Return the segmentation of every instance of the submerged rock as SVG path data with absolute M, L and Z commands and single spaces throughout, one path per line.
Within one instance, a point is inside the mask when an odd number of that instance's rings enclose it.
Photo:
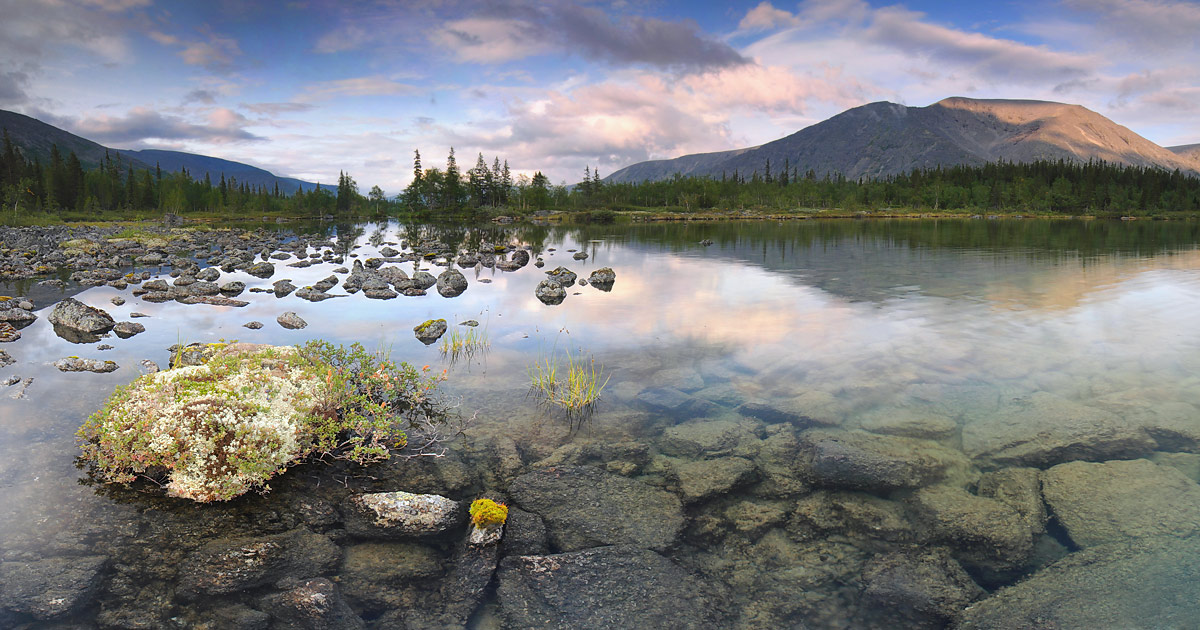
M 812 430 L 801 436 L 811 455 L 810 471 L 815 484 L 824 486 L 879 491 L 921 487 L 940 480 L 953 468 L 966 466 L 966 460 L 958 453 L 932 442 L 853 431 Z
M 934 486 L 919 490 L 910 500 L 920 532 L 927 541 L 946 545 L 951 547 L 959 561 L 970 567 L 984 572 L 988 578 L 1006 575 L 1023 567 L 1033 552 L 1032 532 L 1020 514 L 1001 501 L 973 495 L 960 488 L 949 486 Z
M 371 538 L 412 538 L 436 536 L 460 525 L 463 520 L 463 511 L 457 502 L 442 496 L 430 494 L 414 494 L 406 492 L 390 492 L 358 495 L 350 498 L 343 505 L 347 532 L 357 536 Z
M 679 499 L 673 494 L 638 481 L 607 473 L 588 466 L 559 467 L 527 473 L 513 480 L 508 491 L 519 507 L 542 517 L 553 546 L 566 552 L 601 545 L 629 544 L 654 549 L 664 549 L 672 545 L 682 528 L 684 519 Z
M 1086 547 L 1141 538 L 1174 536 L 1185 538 L 1200 533 L 1200 486 L 1175 468 L 1141 459 L 1100 463 L 1074 462 L 1059 465 L 1042 472 L 1041 479 L 1046 503 L 1076 545 Z
M 743 457 L 723 457 L 721 458 L 691 461 L 683 460 L 673 463 L 673 471 L 685 503 L 696 503 L 716 496 L 725 494 L 734 488 L 748 483 L 754 479 L 755 469 L 753 463 Z
M 324 577 L 300 581 L 286 591 L 265 596 L 259 600 L 260 607 L 269 613 L 278 626 L 306 630 L 360 630 L 366 627 L 365 623 L 344 601 L 337 586 Z
M 229 594 L 272 583 L 286 577 L 301 579 L 321 575 L 335 566 L 341 555 L 340 548 L 326 537 L 301 528 L 280 534 L 211 541 L 187 557 L 180 567 L 178 579 L 178 592 L 186 598 Z
M 936 548 L 919 551 L 892 553 L 878 556 L 869 562 L 863 571 L 864 601 L 871 605 L 883 609 L 905 621 L 905 628 L 941 628 L 955 621 L 972 602 L 982 597 L 985 593 L 944 549 Z
M 0 621 L 5 610 L 30 616 L 39 621 L 63 619 L 89 605 L 102 580 L 102 573 L 108 562 L 107 558 L 100 556 L 58 557 L 30 562 L 0 562 Z
M 722 606 L 723 596 L 714 587 L 657 553 L 631 546 L 612 546 L 555 555 L 507 557 L 502 561 L 497 575 L 500 610 L 507 628 L 639 628 L 690 629 L 726 627 L 729 621 Z
M 903 504 L 864 493 L 854 492 L 826 491 L 821 490 L 803 497 L 796 503 L 787 530 L 794 539 L 804 541 L 835 535 L 871 541 L 881 540 L 898 543 L 913 543 L 915 536 L 912 525 L 908 522 Z

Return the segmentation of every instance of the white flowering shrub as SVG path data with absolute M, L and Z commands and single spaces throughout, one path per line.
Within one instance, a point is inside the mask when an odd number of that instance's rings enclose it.
M 296 348 L 236 344 L 219 351 L 203 365 L 176 368 L 143 377 L 116 391 L 101 410 L 91 416 L 78 432 L 85 460 L 91 462 L 93 475 L 106 482 L 128 483 L 140 476 L 165 480 L 168 494 L 201 502 L 227 500 L 254 488 L 267 490 L 266 481 L 313 453 L 340 455 L 361 462 L 386 459 L 392 447 L 403 448 L 408 441 L 400 422 L 405 416 L 386 413 L 390 407 L 418 408 L 407 402 L 401 405 L 395 393 L 398 384 L 422 393 L 420 409 L 434 413 L 437 408 L 427 396 L 437 382 L 408 366 L 364 359 L 361 364 L 375 369 L 352 373 L 336 360 L 354 354 L 325 344 L 326 356 Z M 386 380 L 393 404 L 381 406 L 362 394 L 376 389 L 359 382 L 363 379 Z M 367 418 L 363 410 L 376 412 Z M 371 357 L 357 348 L 362 357 Z

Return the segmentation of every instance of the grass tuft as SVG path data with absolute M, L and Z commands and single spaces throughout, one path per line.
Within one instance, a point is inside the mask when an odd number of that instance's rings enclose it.
M 584 415 L 590 412 L 600 398 L 609 378 L 604 372 L 603 366 L 597 364 L 594 358 L 576 357 L 567 351 L 565 363 L 555 356 L 540 357 L 529 370 L 531 383 L 530 394 L 541 399 L 545 404 L 563 409 L 570 416 Z
M 458 326 L 448 331 L 440 340 L 439 348 L 443 357 L 449 358 L 452 364 L 460 359 L 471 359 L 478 355 L 485 354 L 490 347 L 487 331 L 472 327 L 463 332 Z

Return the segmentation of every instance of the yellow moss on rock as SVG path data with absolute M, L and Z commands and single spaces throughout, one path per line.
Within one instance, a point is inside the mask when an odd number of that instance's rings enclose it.
M 508 512 L 508 508 L 505 504 L 496 502 L 490 499 L 484 498 L 474 500 L 469 509 L 472 523 L 476 526 L 482 528 L 493 528 L 503 525 L 506 521 Z

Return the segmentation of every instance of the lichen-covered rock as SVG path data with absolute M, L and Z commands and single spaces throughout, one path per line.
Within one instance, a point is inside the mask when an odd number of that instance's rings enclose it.
M 12 325 L 7 322 L 0 321 L 0 342 L 10 342 L 15 341 L 21 338 L 21 333 Z
M 415 289 L 425 290 L 437 284 L 437 279 L 430 273 L 424 271 L 420 271 L 412 275 L 411 280 Z
M 574 285 L 578 275 L 564 267 L 560 266 L 553 270 L 545 273 L 550 281 L 557 283 L 561 287 L 565 288 Z
M 562 303 L 566 297 L 566 293 L 562 286 L 556 282 L 551 280 L 542 280 L 535 289 L 535 297 L 546 305 L 557 305 Z
M 165 471 L 168 494 L 201 502 L 227 500 L 263 483 L 315 449 L 315 434 L 331 402 L 325 367 L 301 355 L 295 348 L 236 344 L 220 350 L 207 363 L 145 375 L 117 393 L 79 431 L 85 458 L 92 461 L 98 474 L 109 481 L 130 482 L 138 475 Z
M 275 296 L 280 298 L 285 297 L 296 290 L 296 286 L 289 280 L 283 279 L 284 280 L 279 280 L 272 284 Z
M 501 563 L 497 578 L 500 609 L 508 628 L 653 628 L 672 629 L 725 627 L 728 621 L 715 588 L 657 553 L 631 546 L 612 546 L 547 556 L 508 557 Z
M 328 571 L 336 565 L 340 557 L 340 548 L 326 537 L 301 528 L 281 534 L 211 541 L 189 555 L 181 565 L 178 578 L 178 592 L 186 598 L 229 594 L 272 583 L 286 577 L 300 579 L 318 576 Z
M 1174 536 L 1185 538 L 1200 533 L 1200 486 L 1175 468 L 1141 459 L 1100 463 L 1074 462 L 1062 464 L 1042 472 L 1041 479 L 1046 502 L 1073 542 L 1081 547 L 1091 547 L 1102 544 L 1140 538 Z
M 430 494 L 415 494 L 400 491 L 396 492 L 362 494 L 352 497 L 343 504 L 347 532 L 360 537 L 391 539 L 429 537 L 441 534 L 460 525 L 464 519 L 463 511 L 457 502 L 442 496 Z
M 302 329 L 307 326 L 307 322 L 300 317 L 294 312 L 289 311 L 284 313 L 277 317 L 277 323 L 281 326 L 288 329 Z
M 684 519 L 679 499 L 673 494 L 638 481 L 603 472 L 593 467 L 557 467 L 528 473 L 513 480 L 508 491 L 519 507 L 542 517 L 554 546 L 566 552 L 601 545 L 628 544 L 654 549 L 664 549 L 672 545 L 682 528 Z
M 460 272 L 454 269 L 448 269 L 437 276 L 437 291 L 444 297 L 455 297 L 463 293 L 467 288 L 468 284 L 464 275 Z
M 113 332 L 119 337 L 124 339 L 145 332 L 145 326 L 141 324 L 132 322 L 119 322 L 113 327 Z
M 427 346 L 437 341 L 446 331 L 448 326 L 445 319 L 437 319 L 435 320 L 428 320 L 414 327 L 415 337 Z
M 616 276 L 614 271 L 610 267 L 605 267 L 593 271 L 588 278 L 588 282 L 595 288 L 602 291 L 607 292 L 611 291 L 615 283 Z
M 263 261 L 253 264 L 246 269 L 246 273 L 259 278 L 267 278 L 273 275 L 275 271 L 274 264 Z
M 78 357 L 67 357 L 55 361 L 52 365 L 62 372 L 81 372 L 106 373 L 115 371 L 119 368 L 118 364 L 110 360 L 86 359 Z
M 259 605 L 272 616 L 278 627 L 294 628 L 300 630 L 360 630 L 366 627 L 364 622 L 344 601 L 337 586 L 324 577 L 300 581 L 286 591 L 265 596 L 259 600 Z
M 115 323 L 111 316 L 102 310 L 86 305 L 73 298 L 66 298 L 55 305 L 48 319 L 54 326 L 91 334 L 100 334 L 112 329 Z

